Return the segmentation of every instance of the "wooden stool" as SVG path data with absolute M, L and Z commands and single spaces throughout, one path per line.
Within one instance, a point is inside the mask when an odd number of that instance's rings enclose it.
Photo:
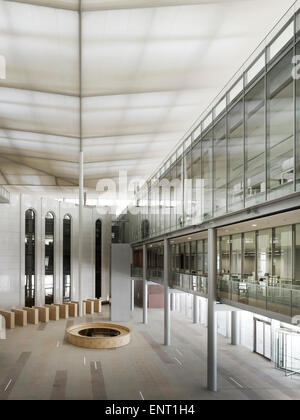
M 39 314 L 37 309 L 33 308 L 24 307 L 23 309 L 27 312 L 27 317 L 28 323 L 32 324 L 37 325 L 39 321 Z
M 84 301 L 82 303 L 82 316 L 86 315 L 86 305 Z M 80 303 L 79 301 L 73 301 L 70 303 L 74 303 L 77 304 L 78 310 L 78 316 L 80 315 L 79 311 Z
M 44 307 L 40 306 L 34 306 L 34 308 L 38 310 L 39 316 L 39 321 L 44 323 L 48 323 L 49 321 L 49 308 L 45 306 Z
M 0 315 L 1 315 L 5 318 L 6 324 L 6 328 L 9 329 L 14 329 L 15 327 L 15 315 L 14 313 L 10 311 L 6 311 L 0 310 Z
M 86 301 L 82 301 L 86 304 L 86 313 L 89 314 L 93 314 L 94 312 L 94 302 L 90 300 L 84 300 Z
M 70 303 L 65 303 L 65 305 L 67 305 L 69 309 L 69 316 L 72 317 L 77 317 L 78 315 L 78 307 L 77 303 L 69 302 Z
M 55 305 L 45 305 L 48 309 L 49 307 L 49 319 L 54 321 L 58 321 L 60 319 L 59 314 L 59 307 Z
M 19 326 L 23 327 L 27 326 L 27 313 L 25 310 L 15 309 L 14 308 L 11 310 L 15 315 L 15 324 Z
M 59 314 L 60 318 L 67 319 L 69 318 L 69 307 L 65 304 L 53 304 L 59 308 Z
M 94 302 L 94 312 L 97 313 L 101 313 L 102 309 L 102 299 L 88 299 L 88 301 L 90 301 Z

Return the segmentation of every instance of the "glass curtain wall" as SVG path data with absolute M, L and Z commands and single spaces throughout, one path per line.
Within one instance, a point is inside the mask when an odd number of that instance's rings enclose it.
M 225 117 L 220 120 L 215 127 L 214 132 L 214 174 L 213 178 L 214 186 L 213 184 L 214 200 L 214 215 L 215 217 L 226 213 L 226 195 L 227 173 L 227 162 L 226 155 L 227 147 L 226 124 L 226 119 Z
M 35 305 L 35 212 L 30 209 L 25 212 L 25 307 L 31 307 Z
M 229 111 L 228 118 L 228 209 L 230 213 L 241 209 L 244 207 L 244 103 L 242 99 Z
M 300 76 L 296 81 L 296 134 L 296 160 L 295 158 L 296 164 L 296 189 L 300 191 Z M 300 40 L 297 44 L 296 49 L 296 55 L 300 56 Z
M 294 83 L 292 75 L 291 66 L 294 51 L 290 51 L 276 64 L 272 68 L 267 75 L 267 104 L 268 108 L 267 117 L 268 164 L 267 170 L 268 180 L 268 198 L 271 199 L 282 196 L 282 194 L 292 192 L 294 187 L 293 180 L 294 182 Z
M 45 219 L 45 304 L 54 304 L 54 224 L 55 220 L 54 216 L 51 212 L 47 212 Z
M 202 142 L 198 142 L 194 147 L 192 151 L 192 158 L 191 156 L 192 164 L 192 217 L 193 223 L 200 222 L 203 213 L 202 208 L 202 198 L 201 200 L 202 185 L 203 183 L 201 173 L 202 175 L 201 158 L 201 150 Z
M 213 132 L 211 129 L 204 137 L 202 141 L 202 172 L 203 186 L 202 195 L 201 200 L 202 198 L 203 216 L 203 220 L 206 220 L 212 217 L 212 201 L 213 197 L 212 192 L 213 182 L 212 178 L 213 172 L 213 159 L 212 161 L 213 155 Z
M 265 77 L 260 82 L 249 91 L 245 97 L 245 175 L 246 205 L 253 205 L 265 201 L 266 182 L 265 175 L 265 150 L 266 144 L 265 121 Z
M 163 222 L 160 216 L 147 215 L 148 206 L 142 218 L 150 220 L 150 236 L 174 230 L 233 212 L 277 198 L 283 197 L 300 189 L 300 77 L 294 79 L 293 72 L 295 65 L 292 61 L 294 55 L 300 55 L 300 36 L 293 38 L 290 23 L 278 38 L 274 38 L 253 64 L 249 67 L 236 85 L 230 88 L 225 95 L 204 120 L 173 154 L 153 179 L 169 178 L 173 183 L 170 193 L 170 201 L 166 200 L 163 193 L 152 192 L 153 186 L 148 180 L 148 192 L 151 192 L 151 208 L 160 205 L 166 208 L 167 214 Z M 141 239 L 141 232 L 137 233 L 132 222 L 131 240 Z M 191 192 L 185 181 L 191 177 Z M 299 13 L 296 24 L 299 31 Z M 135 220 L 139 216 L 135 216 L 130 219 Z M 161 215 L 165 215 L 161 207 Z

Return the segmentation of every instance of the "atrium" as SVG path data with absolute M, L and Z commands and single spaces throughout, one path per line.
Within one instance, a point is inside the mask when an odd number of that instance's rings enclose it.
M 173 405 L 173 410 L 189 409 L 188 414 L 199 414 L 198 400 L 300 400 L 300 0 L 0 0 L 0 400 L 107 400 L 106 414 L 128 413 L 136 417 L 146 401 L 187 401 L 188 406 Z M 161 414 L 161 407 L 144 405 L 150 414 Z M 121 406 L 125 399 L 134 403 Z

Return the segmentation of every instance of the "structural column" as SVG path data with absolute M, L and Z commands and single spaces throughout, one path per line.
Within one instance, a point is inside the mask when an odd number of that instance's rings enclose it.
M 207 339 L 207 385 L 209 390 L 216 392 L 217 390 L 217 336 L 216 315 L 215 306 L 217 298 L 217 233 L 216 229 L 210 228 L 208 231 L 208 320 Z
M 231 344 L 234 345 L 239 345 L 239 311 L 232 311 L 231 314 Z
M 134 301 L 135 297 L 134 295 L 135 291 L 135 281 L 133 278 L 131 281 L 131 311 L 133 312 L 135 308 L 135 299 Z
M 171 298 L 170 296 L 171 302 L 171 311 L 175 311 L 176 307 L 176 298 L 175 293 L 171 293 Z
M 83 190 L 84 176 L 83 151 L 80 151 L 80 167 L 79 190 L 79 250 L 78 267 L 79 275 L 78 282 L 78 286 L 79 316 L 82 316 L 82 279 L 83 275 L 82 271 L 83 247 L 83 209 L 84 197 Z
M 193 298 L 193 322 L 194 324 L 198 324 L 199 322 L 199 300 L 197 295 L 194 295 Z
M 82 12 L 82 0 L 79 0 L 79 12 L 78 16 L 79 22 L 79 92 L 80 96 L 79 101 L 79 135 L 80 133 L 79 148 L 80 153 L 79 160 L 79 233 L 78 237 L 79 241 L 78 260 L 78 293 L 79 309 L 78 307 L 79 316 L 82 316 L 82 286 L 83 274 L 82 270 L 83 262 L 83 218 L 84 196 L 84 161 L 83 148 L 82 111 Z
M 146 245 L 143 245 L 143 323 L 146 324 L 148 323 L 148 291 L 147 272 L 147 249 Z
M 164 239 L 164 344 L 167 346 L 171 345 L 170 344 L 170 304 L 169 283 L 169 244 L 167 239 Z

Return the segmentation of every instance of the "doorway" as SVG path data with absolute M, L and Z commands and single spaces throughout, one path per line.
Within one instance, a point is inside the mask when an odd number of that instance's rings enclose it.
M 256 318 L 254 319 L 255 325 L 255 342 L 254 351 L 258 354 L 264 357 L 269 360 L 271 360 L 272 337 L 271 328 L 271 323 Z

